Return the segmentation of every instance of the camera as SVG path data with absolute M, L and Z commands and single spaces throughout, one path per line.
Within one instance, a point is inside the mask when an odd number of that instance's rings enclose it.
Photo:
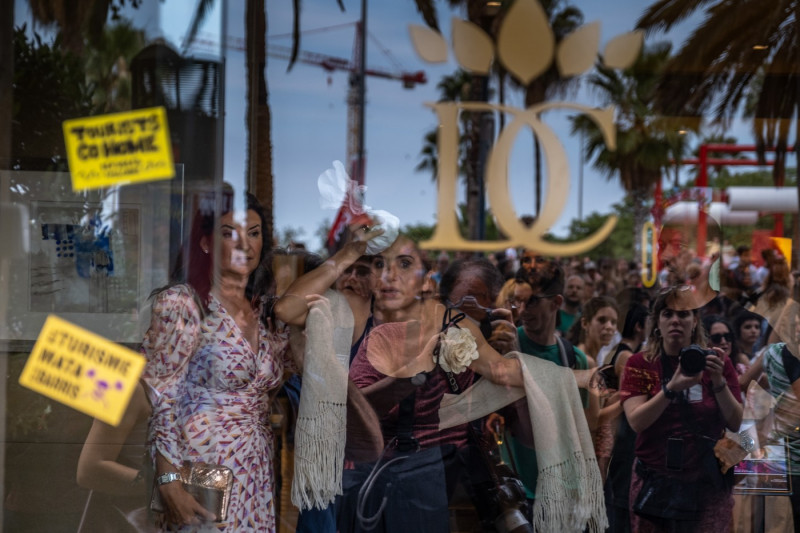
M 479 324 L 479 328 L 484 338 L 488 340 L 491 336 L 493 331 L 492 325 L 491 323 L 494 318 L 491 310 L 487 310 L 485 317 L 481 320 Z
M 689 376 L 699 374 L 705 367 L 706 363 L 705 359 L 708 354 L 713 355 L 717 353 L 713 350 L 705 349 L 695 343 L 681 349 L 679 356 L 679 362 L 681 369 L 685 375 Z
M 478 438 L 478 444 L 488 472 L 489 486 L 485 488 L 488 504 L 482 517 L 484 531 L 494 531 L 498 533 L 533 533 L 533 529 L 528 519 L 529 511 L 525 488 L 522 482 L 511 467 L 503 461 L 497 442 L 487 435 Z
M 521 481 L 517 479 L 507 464 L 501 463 L 493 466 L 495 476 L 497 481 L 491 492 L 492 502 L 499 512 L 494 520 L 494 529 L 499 533 L 533 533 L 532 527 L 522 510 L 527 505 L 525 489 Z
M 616 373 L 615 366 L 610 363 L 599 368 L 596 373 L 604 388 L 619 390 L 619 379 Z

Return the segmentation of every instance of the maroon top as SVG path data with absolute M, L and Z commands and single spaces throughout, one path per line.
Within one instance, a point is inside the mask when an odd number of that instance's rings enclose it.
M 452 392 L 447 382 L 447 375 L 438 367 L 425 383 L 416 389 L 412 434 L 419 441 L 421 448 L 429 448 L 446 444 L 454 444 L 459 447 L 467 443 L 467 424 L 439 431 L 439 422 L 438 411 L 444 394 Z M 406 360 L 407 356 L 400 352 L 411 344 L 416 348 L 418 343 L 410 343 L 406 336 L 408 322 L 381 324 L 372 329 L 361 346 L 350 367 L 350 377 L 357 387 L 364 388 L 388 377 L 375 369 L 369 360 L 368 354 L 374 351 L 392 351 L 397 359 Z M 395 404 L 386 412 L 378 412 L 386 442 L 396 435 L 397 421 L 399 405 Z M 462 392 L 472 383 L 475 374 L 469 369 L 454 376 Z
M 684 458 L 682 471 L 686 474 L 702 474 L 701 455 L 707 444 L 714 445 L 709 441 L 701 445 L 701 439 L 693 431 L 697 431 L 715 441 L 722 437 L 725 424 L 713 392 L 713 386 L 709 373 L 704 370 L 701 383 L 685 392 L 689 399 L 688 408 L 679 404 L 680 398 L 676 398 L 652 425 L 638 434 L 636 439 L 635 454 L 646 466 L 657 471 L 666 472 L 666 447 L 668 437 L 684 438 Z M 662 363 L 659 357 L 651 363 L 645 359 L 644 353 L 640 352 L 632 356 L 626 364 L 620 392 L 620 397 L 623 404 L 629 398 L 644 395 L 649 399 L 657 394 L 661 389 Z M 736 372 L 729 358 L 725 358 L 723 374 L 734 397 L 739 400 L 741 396 Z M 672 374 L 677 367 L 677 358 L 667 357 L 667 367 Z M 692 428 L 686 422 L 687 417 L 695 421 Z

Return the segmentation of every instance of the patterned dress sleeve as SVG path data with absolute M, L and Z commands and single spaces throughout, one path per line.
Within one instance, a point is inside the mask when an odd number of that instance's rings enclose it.
M 645 395 L 649 398 L 656 395 L 661 388 L 659 366 L 650 363 L 645 359 L 643 351 L 630 357 L 627 362 L 623 374 L 620 390 L 620 400 L 623 404 L 628 398 Z
M 186 286 L 179 285 L 164 291 L 157 295 L 152 307 L 151 324 L 142 343 L 142 351 L 147 359 L 143 377 L 149 386 L 157 393 L 153 403 L 153 412 L 150 425 L 149 443 L 153 457 L 159 452 L 174 466 L 180 465 L 183 459 L 181 451 L 181 430 L 177 412 L 179 402 L 184 393 L 188 363 L 200 344 L 202 319 L 200 310 L 193 296 L 193 291 Z

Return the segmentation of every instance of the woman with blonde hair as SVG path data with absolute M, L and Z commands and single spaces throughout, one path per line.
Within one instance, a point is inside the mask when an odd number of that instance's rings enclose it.
M 620 395 L 625 414 L 633 430 L 637 432 L 634 467 L 630 492 L 632 532 L 683 531 L 730 532 L 733 503 L 730 484 L 722 476 L 712 448 L 726 428 L 737 432 L 742 418 L 741 394 L 735 369 L 719 348 L 708 349 L 704 330 L 690 290 L 680 286 L 666 289 L 655 301 L 650 317 L 650 330 L 646 350 L 634 355 L 628 360 L 623 377 Z

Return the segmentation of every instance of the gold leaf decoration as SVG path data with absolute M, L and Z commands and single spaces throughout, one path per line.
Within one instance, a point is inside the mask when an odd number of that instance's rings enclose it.
M 452 34 L 454 54 L 459 64 L 467 70 L 479 74 L 488 74 L 494 56 L 493 45 L 490 37 L 478 26 L 470 22 L 454 17 L 452 21 Z
M 552 62 L 555 45 L 555 39 L 544 10 L 536 0 L 516 0 L 508 10 L 498 34 L 497 43 L 498 57 L 508 71 L 515 75 L 522 83 L 527 84 L 537 76 L 546 70 Z
M 409 28 L 410 37 L 416 51 L 420 58 L 429 63 L 437 63 L 446 62 L 448 53 L 447 50 L 447 43 L 440 33 L 424 26 L 411 24 Z
M 556 55 L 556 62 L 560 73 L 563 77 L 578 75 L 590 69 L 594 63 L 598 52 L 600 33 L 600 22 L 594 22 L 583 26 L 565 37 L 559 45 Z
M 626 33 L 621 34 L 609 41 L 605 48 L 603 55 L 603 61 L 605 65 L 610 68 L 623 69 L 630 67 L 635 62 L 639 55 L 644 42 L 644 33 L 641 29 Z

